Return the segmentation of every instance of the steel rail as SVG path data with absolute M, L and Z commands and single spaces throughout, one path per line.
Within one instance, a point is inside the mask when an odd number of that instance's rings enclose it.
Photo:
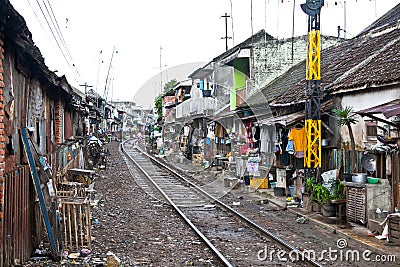
M 229 267 L 233 267 L 233 266 L 224 256 L 211 242 L 191 221 L 182 211 L 154 181 L 151 177 L 125 150 L 123 145 L 122 150 L 131 160 L 140 170 L 151 182 L 163 196 L 168 202 L 176 211 L 181 217 L 195 232 L 207 245 L 219 259 L 223 262 L 225 266 Z M 145 155 L 148 156 L 152 157 L 146 153 L 139 149 L 137 149 Z
M 160 166 L 166 169 L 177 176 L 188 184 L 193 188 L 194 188 L 203 194 L 213 202 L 232 213 L 237 217 L 245 222 L 252 227 L 256 229 L 260 232 L 266 235 L 290 251 L 296 253 L 296 255 L 300 255 L 304 261 L 306 263 L 312 266 L 323 267 L 319 263 L 315 261 L 291 244 L 287 242 L 269 230 L 261 226 L 226 204 L 218 199 L 211 195 L 207 192 L 197 185 L 188 180 L 180 174 L 168 166 L 158 161 L 157 159 L 146 152 L 138 148 L 135 148 L 148 157 L 154 162 Z

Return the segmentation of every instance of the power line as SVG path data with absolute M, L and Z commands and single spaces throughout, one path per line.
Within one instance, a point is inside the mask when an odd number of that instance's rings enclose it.
M 104 96 L 105 101 L 107 101 L 108 90 L 109 88 L 108 89 L 109 80 L 111 76 L 110 75 L 110 71 L 111 69 L 114 56 L 114 54 L 118 53 L 118 51 L 116 51 L 115 46 L 114 46 L 111 57 L 109 66 L 106 78 L 104 92 L 103 96 Z
M 59 41 L 56 36 L 44 11 L 41 4 L 40 4 L 39 0 L 36 0 L 37 4 L 38 5 L 41 12 L 52 35 L 54 40 L 56 43 L 58 47 L 68 66 L 73 74 L 75 74 L 74 69 L 75 66 L 72 61 L 72 66 L 71 64 L 67 58 L 67 57 L 61 46 Z M 80 78 L 80 76 L 79 73 L 76 69 L 76 72 Z M 36 15 L 35 15 L 39 21 L 40 21 L 38 16 Z M 46 4 L 45 6 L 48 12 L 48 10 Z M 53 25 L 55 29 L 54 22 L 53 24 Z M 75 78 L 76 80 L 76 77 Z
M 27 0 L 27 1 L 35 16 L 40 25 L 48 40 L 50 41 L 50 39 L 42 23 L 34 9 L 29 0 Z
M 231 16 L 231 22 L 232 34 L 232 38 L 233 46 L 235 46 L 234 35 L 234 31 L 233 16 L 233 7 L 232 0 L 230 0 Z
M 61 40 L 61 42 L 64 46 L 64 48 L 71 61 L 72 65 L 74 69 L 78 75 L 79 78 L 80 76 L 79 72 L 77 69 L 73 59 L 67 45 L 63 36 L 57 20 L 50 3 L 49 0 L 47 0 L 48 4 L 50 8 L 51 13 L 50 15 L 49 9 L 48 9 L 46 4 L 43 0 L 43 4 L 45 5 L 47 12 L 48 13 L 53 25 L 53 26 L 56 30 L 60 40 Z M 54 17 L 54 22 L 53 20 Z
M 53 11 L 53 9 L 49 1 L 50 0 L 47 0 L 51 13 L 52 17 L 51 15 L 50 18 L 53 17 L 54 19 L 53 25 L 56 29 L 59 37 L 62 42 L 67 53 L 72 63 L 74 63 L 73 59 L 66 43 L 61 30 L 58 23 L 57 19 Z M 51 14 L 50 13 L 47 8 L 46 4 L 44 3 L 47 10 L 49 14 Z M 80 73 L 76 70 L 78 73 L 78 74 Z

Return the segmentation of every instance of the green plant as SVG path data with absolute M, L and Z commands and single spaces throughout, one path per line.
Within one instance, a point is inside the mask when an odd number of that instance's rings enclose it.
M 357 166 L 357 160 L 355 147 L 355 143 L 353 131 L 351 125 L 357 123 L 357 119 L 356 118 L 357 114 L 353 112 L 353 108 L 348 106 L 347 106 L 343 109 L 333 109 L 333 112 L 337 119 L 337 122 L 338 126 L 347 126 L 349 134 L 351 145 L 351 153 L 353 169 L 353 173 L 356 172 Z
M 337 185 L 337 187 L 336 194 L 334 199 L 345 199 L 346 197 L 345 187 L 342 181 L 340 181 Z
M 310 193 L 310 195 L 312 195 L 314 186 L 315 186 L 316 182 L 316 178 L 314 177 L 308 177 L 306 181 L 306 191 Z
M 322 204 L 327 203 L 331 200 L 331 195 L 328 189 L 323 186 L 323 185 L 319 183 L 320 184 L 316 184 L 313 189 L 313 200 Z

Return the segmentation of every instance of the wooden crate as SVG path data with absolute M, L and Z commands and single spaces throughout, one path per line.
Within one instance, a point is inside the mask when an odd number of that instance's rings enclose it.
M 86 197 L 87 195 L 86 191 L 85 193 L 85 188 L 84 184 L 75 182 L 62 182 L 57 185 L 57 196 L 66 197 Z
M 388 219 L 388 226 L 389 234 L 388 232 L 389 241 L 394 242 L 392 243 L 400 244 L 400 217 L 396 216 L 390 216 Z
M 58 202 L 62 208 L 61 215 L 62 223 L 60 229 L 62 233 L 63 244 L 63 248 L 72 251 L 79 251 L 84 248 L 91 249 L 91 230 L 90 209 L 90 205 L 88 197 L 65 197 L 57 196 Z

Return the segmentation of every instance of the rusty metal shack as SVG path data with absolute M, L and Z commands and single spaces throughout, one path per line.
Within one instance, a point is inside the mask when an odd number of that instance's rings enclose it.
M 54 229 L 55 210 L 59 207 L 53 207 L 53 214 L 46 211 L 52 209 L 40 201 L 41 197 L 48 200 L 52 196 L 51 185 L 56 185 L 69 169 L 78 167 L 80 151 L 76 136 L 82 133 L 85 110 L 77 100 L 79 97 L 64 76 L 59 77 L 46 66 L 40 51 L 35 45 L 24 20 L 14 9 L 8 0 L 0 0 L 0 266 L 12 266 L 21 264 L 30 258 L 32 253 L 43 241 L 47 242 L 46 229 L 47 223 L 52 227 L 54 236 L 48 235 L 55 240 L 53 249 L 58 250 L 61 244 L 55 239 L 58 235 L 56 227 Z M 45 170 L 48 188 L 39 194 L 31 175 L 36 173 L 29 164 L 31 158 L 40 159 L 41 167 Z M 22 133 L 26 130 L 29 135 L 29 139 L 23 140 Z M 43 217 L 45 213 L 48 220 L 44 223 Z M 30 155 L 25 151 L 30 151 Z M 39 176 L 43 182 L 43 177 Z

